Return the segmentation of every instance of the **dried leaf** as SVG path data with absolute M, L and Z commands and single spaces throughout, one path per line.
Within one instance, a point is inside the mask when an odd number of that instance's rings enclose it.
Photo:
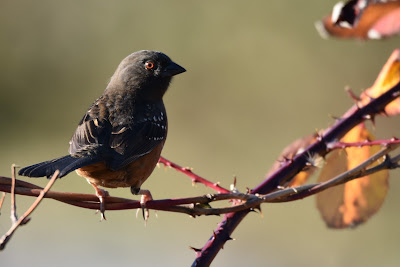
M 286 147 L 283 150 L 277 160 L 269 171 L 266 175 L 266 177 L 270 176 L 273 173 L 280 168 L 285 161 L 289 161 L 298 154 L 302 152 L 310 145 L 316 140 L 316 134 L 312 134 L 314 135 L 309 135 L 302 138 L 296 140 Z M 298 174 L 287 184 L 284 186 L 290 186 L 290 187 L 302 185 L 306 182 L 308 178 L 312 175 L 316 168 L 311 164 L 307 169 L 303 171 Z M 314 159 L 310 156 L 310 162 Z
M 330 36 L 341 38 L 372 39 L 377 39 L 386 38 L 400 33 L 400 25 L 399 21 L 400 9 L 400 0 L 375 3 L 371 3 L 364 9 L 361 7 L 362 3 L 353 0 L 343 4 L 338 3 L 334 8 L 331 16 L 327 16 L 323 20 L 316 23 L 317 30 L 324 39 Z
M 334 228 L 340 228 L 353 227 L 368 220 L 373 214 L 379 210 L 385 198 L 388 188 L 388 171 L 384 170 L 368 176 L 363 177 L 329 189 L 317 194 L 317 206 L 327 226 Z M 318 179 L 319 182 L 323 182 L 357 166 L 363 162 L 372 155 L 380 150 L 380 146 L 366 146 L 362 147 L 353 147 L 342 150 L 336 150 L 329 154 L 326 160 L 326 164 L 322 170 Z M 359 142 L 367 140 L 373 140 L 373 136 L 368 131 L 362 123 L 351 130 L 341 141 L 344 142 Z M 377 164 L 379 163 L 373 163 L 371 167 Z
M 385 64 L 372 87 L 371 87 L 361 94 L 361 100 L 363 104 L 367 104 L 370 100 L 371 97 L 375 98 L 379 96 L 387 91 L 397 84 L 400 80 L 400 52 L 397 48 L 389 58 Z M 385 107 L 385 112 L 387 115 L 392 116 L 396 115 L 400 113 L 400 99 L 398 98 Z

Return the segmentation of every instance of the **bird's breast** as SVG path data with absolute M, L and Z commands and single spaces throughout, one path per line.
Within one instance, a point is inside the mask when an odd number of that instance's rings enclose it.
M 118 170 L 112 170 L 108 168 L 104 162 L 101 162 L 82 167 L 76 170 L 77 174 L 87 179 L 91 183 L 104 187 L 112 188 L 123 187 L 131 187 L 140 188 L 147 178 L 150 176 L 158 162 L 164 143 L 163 141 L 157 146 L 151 152 L 133 162 Z

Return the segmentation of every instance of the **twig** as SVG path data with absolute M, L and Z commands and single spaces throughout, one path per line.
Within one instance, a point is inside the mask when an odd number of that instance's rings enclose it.
M 325 190 L 331 187 L 348 182 L 352 180 L 364 177 L 371 174 L 375 173 L 384 169 L 391 169 L 400 167 L 396 164 L 400 159 L 400 155 L 395 156 L 391 160 L 387 153 L 396 148 L 391 148 L 387 149 L 385 148 L 375 154 L 356 167 L 329 180 L 324 182 L 320 183 L 305 185 L 294 188 L 289 188 L 271 193 L 270 193 L 262 197 L 269 202 L 287 202 L 296 200 L 304 198 L 315 194 Z M 380 158 L 386 156 L 386 158 L 383 162 L 373 167 L 366 169 L 366 168 Z
M 27 211 L 19 218 L 17 222 L 12 225 L 8 232 L 1 237 L 0 242 L 0 250 L 3 250 L 9 241 L 16 230 L 28 217 L 36 208 L 39 204 L 45 195 L 46 193 L 51 187 L 54 183 L 58 176 L 59 172 L 58 169 L 53 175 L 51 179 L 46 186 L 41 192 L 40 194 L 35 201 Z
M 379 159 L 383 157 L 398 147 L 399 147 L 399 144 L 395 145 L 391 145 L 383 148 L 372 156 L 356 167 L 343 173 L 339 175 L 335 178 L 324 182 L 318 185 L 314 188 L 313 187 L 313 191 L 319 192 L 330 187 L 347 182 L 348 181 L 352 180 L 353 177 L 364 176 L 365 176 L 366 170 L 367 167 L 372 164 Z
M 0 213 L 1 215 L 1 210 L 6 194 L 6 192 L 3 192 L 2 196 L 0 200 Z
M 356 167 L 325 182 L 284 189 L 264 195 L 245 194 L 234 192 L 218 194 L 210 194 L 202 196 L 174 199 L 151 200 L 146 203 L 146 207 L 150 209 L 174 212 L 183 213 L 193 216 L 210 215 L 217 215 L 257 208 L 263 203 L 275 203 L 292 201 L 310 196 L 334 186 L 374 173 L 383 169 L 390 169 L 400 167 L 396 164 L 400 159 L 400 154 L 391 159 L 387 156 L 385 161 L 371 168 L 366 168 L 399 146 L 400 144 L 393 144 L 384 148 Z M 45 197 L 83 208 L 94 209 L 98 208 L 97 197 L 94 195 L 48 191 Z M 119 210 L 140 208 L 140 202 L 128 199 L 108 196 L 106 210 Z M 31 189 L 32 186 L 25 182 L 23 185 L 30 188 L 16 187 L 15 192 L 18 194 L 23 194 L 33 196 L 38 196 L 42 190 L 38 189 Z M 212 208 L 208 204 L 213 202 L 233 199 L 238 200 L 236 205 L 230 207 Z M 4 185 L 9 179 L 0 176 L 0 190 L 4 190 Z M 18 184 L 23 182 L 17 180 Z
M 168 160 L 163 157 L 160 157 L 159 162 L 160 163 L 164 164 L 166 166 L 171 167 L 180 172 L 183 173 L 191 178 L 193 183 L 197 183 L 198 182 L 204 184 L 204 185 L 213 189 L 220 193 L 229 193 L 230 191 L 222 187 L 217 183 L 213 183 L 202 177 L 192 172 L 190 168 L 182 167 Z
M 15 172 L 16 166 L 17 165 L 13 164 L 11 166 L 12 179 L 11 196 L 11 213 L 10 217 L 13 225 L 14 224 L 18 221 L 18 220 L 16 212 L 16 208 L 15 193 L 15 182 L 16 178 L 15 177 Z
M 386 146 L 392 144 L 400 144 L 400 139 L 394 138 L 390 139 L 378 140 L 371 141 L 353 142 L 354 143 L 338 142 L 328 143 L 327 145 L 327 149 L 332 149 L 330 150 L 337 149 L 341 149 L 350 147 L 354 147 L 373 146 L 377 145 Z

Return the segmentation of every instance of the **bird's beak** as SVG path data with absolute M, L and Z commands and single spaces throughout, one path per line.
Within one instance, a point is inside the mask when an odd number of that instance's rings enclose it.
M 171 77 L 178 74 L 182 73 L 186 71 L 184 68 L 177 64 L 173 62 L 171 62 L 164 70 L 162 74 L 163 77 Z

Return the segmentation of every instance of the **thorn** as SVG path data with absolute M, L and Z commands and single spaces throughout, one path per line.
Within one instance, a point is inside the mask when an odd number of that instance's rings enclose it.
M 258 213 L 254 208 L 250 208 L 249 211 L 252 212 Z
M 215 241 L 216 237 L 216 234 L 213 230 L 213 234 L 212 237 Z
M 251 192 L 251 191 L 249 187 L 246 187 L 246 194 L 250 194 Z
M 372 115 L 370 120 L 372 124 L 374 131 L 376 128 L 375 119 L 375 115 Z
M 192 178 L 192 186 L 195 187 L 196 186 L 198 181 L 194 178 Z
M 235 176 L 234 175 L 234 180 L 233 184 L 236 189 L 236 187 L 237 177 Z
M 201 254 L 201 249 L 198 249 L 191 246 L 188 247 L 193 250 L 195 253 L 196 257 L 199 257 Z
M 259 212 L 261 217 L 263 218 L 264 217 L 261 209 L 261 205 L 259 205 L 254 208 L 257 209 Z
M 26 225 L 29 221 L 30 223 L 31 218 L 28 217 L 24 219 L 23 220 L 20 225 Z
M 322 129 L 321 131 L 317 129 L 315 129 L 315 137 L 317 141 L 322 141 L 323 137 L 323 133 Z
M 346 85 L 345 90 L 353 101 L 357 104 L 357 101 L 358 103 L 361 99 L 353 92 L 349 86 L 347 86 Z
M 282 165 L 288 163 L 292 163 L 293 161 L 293 159 L 291 158 L 289 158 L 285 156 L 283 156 L 283 160 L 281 160 L 282 164 Z
M 182 170 L 188 172 L 192 172 L 193 168 L 187 167 L 183 167 Z
M 386 117 L 390 117 L 386 111 L 386 109 L 383 109 L 381 112 L 382 115 Z
M 337 116 L 330 114 L 328 116 L 336 121 L 340 121 L 341 119 L 342 118 Z
M 236 241 L 236 239 L 235 239 L 230 236 L 227 238 L 227 241 L 233 240 L 231 241 Z

